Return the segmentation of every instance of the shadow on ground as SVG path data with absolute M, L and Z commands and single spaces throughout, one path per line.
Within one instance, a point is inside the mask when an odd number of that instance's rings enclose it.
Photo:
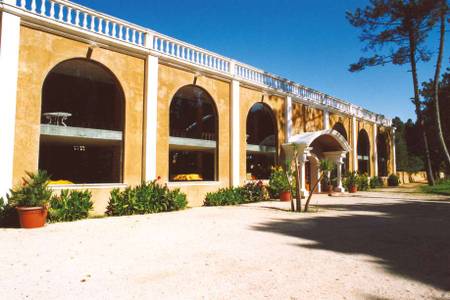
M 365 254 L 371 256 L 389 272 L 425 283 L 444 290 L 450 291 L 450 203 L 432 203 L 408 201 L 403 201 L 397 203 L 385 204 L 333 205 L 321 205 L 322 208 L 345 211 L 346 214 L 339 216 L 320 216 L 296 220 L 288 219 L 276 220 L 254 226 L 255 230 L 272 232 L 314 241 L 314 244 L 298 246 L 316 249 L 321 249 L 350 254 Z

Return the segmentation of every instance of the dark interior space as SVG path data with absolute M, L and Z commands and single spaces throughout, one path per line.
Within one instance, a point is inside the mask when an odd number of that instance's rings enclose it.
M 72 59 L 59 64 L 50 71 L 44 83 L 42 91 L 42 115 L 41 124 L 52 127 L 49 134 L 41 135 L 39 158 L 39 168 L 47 170 L 53 180 L 66 180 L 76 183 L 111 183 L 122 182 L 123 140 L 108 140 L 104 135 L 104 130 L 113 130 L 123 137 L 124 119 L 124 96 L 121 86 L 110 71 L 98 63 L 85 59 Z M 49 118 L 47 114 L 62 114 L 71 114 L 63 123 Z M 73 132 L 65 129 L 79 128 L 75 136 Z
M 388 176 L 387 164 L 389 155 L 386 135 L 384 134 L 379 134 L 377 137 L 377 142 L 378 166 L 378 170 L 379 176 Z
M 270 107 L 263 103 L 255 103 L 251 108 L 248 114 L 246 122 L 246 130 L 247 144 L 252 145 L 271 147 L 272 149 L 265 152 L 263 147 L 261 152 L 247 151 L 246 167 L 247 173 L 251 174 L 251 179 L 269 179 L 271 172 L 271 168 L 276 164 L 276 149 L 277 145 L 276 140 L 277 128 L 275 118 Z
M 217 131 L 218 123 L 217 110 L 213 99 L 206 91 L 199 87 L 194 85 L 188 85 L 179 89 L 174 96 L 171 102 L 170 109 L 170 137 L 182 138 L 177 141 L 181 144 L 169 144 L 169 180 L 174 181 L 214 181 L 216 178 L 217 170 L 216 152 L 217 154 Z
M 358 165 L 358 170 L 360 174 L 365 174 L 363 173 L 369 174 L 370 172 L 370 144 L 368 135 L 366 131 L 361 129 L 358 135 L 357 145 Z

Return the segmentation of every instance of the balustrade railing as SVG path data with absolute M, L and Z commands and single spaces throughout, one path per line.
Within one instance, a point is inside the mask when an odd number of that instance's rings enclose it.
M 147 45 L 150 49 L 178 59 L 184 61 L 224 73 L 230 74 L 231 60 L 211 52 L 165 36 L 158 34 L 153 34 L 153 37 L 150 41 L 151 45 Z
M 0 0 L 0 3 L 7 3 L 30 13 L 43 17 L 96 34 L 119 40 L 119 41 L 155 51 L 165 56 L 196 65 L 261 86 L 290 94 L 307 102 L 314 104 L 327 106 L 336 110 L 388 126 L 392 124 L 391 120 L 344 101 L 269 73 L 253 67 L 230 59 L 217 54 L 144 28 L 105 14 L 100 13 L 88 8 L 66 0 Z
M 115 18 L 97 12 L 72 2 L 60 0 L 17 0 L 15 5 L 27 11 L 53 20 L 59 22 L 74 26 L 87 31 L 123 41 L 129 43 L 140 46 L 144 46 L 145 36 L 145 29 Z

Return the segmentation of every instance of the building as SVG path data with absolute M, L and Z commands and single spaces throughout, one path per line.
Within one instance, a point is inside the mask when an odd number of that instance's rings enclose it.
M 172 187 L 178 187 L 187 193 L 190 206 L 201 205 L 205 194 L 223 187 L 242 184 L 249 179 L 267 179 L 272 165 L 281 164 L 288 152 L 281 145 L 294 141 L 302 145 L 302 184 L 305 192 L 317 172 L 317 158 L 330 157 L 342 164 L 342 171 L 356 170 L 373 175 L 386 176 L 395 171 L 394 130 L 389 119 L 355 105 L 223 56 L 68 1 L 44 0 L 0 0 L 1 23 L 0 58 L 1 89 L 0 116 L 2 127 L 0 134 L 0 156 L 2 160 L 0 193 L 4 194 L 14 184 L 18 184 L 25 171 L 47 169 L 55 183 L 52 188 L 88 188 L 93 192 L 96 212 L 102 212 L 111 189 L 158 178 Z

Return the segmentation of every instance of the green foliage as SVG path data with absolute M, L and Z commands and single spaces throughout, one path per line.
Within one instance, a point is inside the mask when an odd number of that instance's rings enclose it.
M 367 175 L 368 174 L 362 174 L 357 177 L 357 189 L 360 191 L 367 191 L 369 187 L 369 179 Z
M 321 171 L 327 173 L 325 172 L 330 172 L 334 170 L 336 166 L 336 165 L 333 161 L 326 159 L 322 159 L 324 160 L 320 160 L 320 164 L 319 167 Z
M 170 191 L 166 185 L 162 185 L 156 181 L 145 182 L 135 187 L 128 187 L 121 191 L 117 188 L 112 191 L 111 190 L 109 202 L 107 207 L 106 214 L 112 216 L 154 213 L 179 210 L 185 208 L 187 205 L 186 195 L 178 189 Z
M 291 191 L 291 186 L 288 178 L 286 173 L 283 169 L 282 167 L 278 166 L 273 168 L 272 167 L 272 172 L 269 179 L 269 186 L 268 188 L 270 193 L 272 197 L 276 198 L 279 197 L 280 193 L 283 192 L 287 191 Z M 292 189 L 295 190 L 294 186 Z
M 0 227 L 19 227 L 18 216 L 15 207 L 11 206 L 10 204 L 6 203 L 3 197 L 0 197 Z
M 54 222 L 73 221 L 86 218 L 88 217 L 89 210 L 93 208 L 93 203 L 91 200 L 91 194 L 88 190 L 84 191 L 68 190 L 62 190 L 60 195 L 55 195 L 51 198 L 50 202 L 49 217 L 50 221 Z
M 12 206 L 35 207 L 42 207 L 47 206 L 51 196 L 52 192 L 48 187 L 48 183 L 49 177 L 46 171 L 40 170 L 36 173 L 26 172 L 28 178 L 22 178 L 23 184 L 14 188 L 10 190 L 10 194 L 7 196 L 9 201 Z
M 357 172 L 353 171 L 354 172 L 350 172 L 346 178 L 344 178 L 343 183 L 344 187 L 348 190 L 350 190 L 352 187 L 357 186 L 358 182 L 358 176 Z
M 393 174 L 389 175 L 389 176 L 387 180 L 388 186 L 398 186 L 400 182 L 398 176 L 394 174 Z
M 375 177 L 370 178 L 370 188 L 372 189 L 382 187 L 384 186 L 383 180 L 379 177 L 377 176 L 373 176 Z
M 241 187 L 232 187 L 219 189 L 218 191 L 207 194 L 204 201 L 204 206 L 216 206 L 237 205 L 239 204 L 255 202 L 267 200 L 269 199 L 268 193 L 261 181 L 256 182 L 250 182 Z
M 425 185 L 427 186 L 422 186 L 421 189 L 423 192 L 437 194 L 443 195 L 450 196 L 450 180 L 447 179 L 439 182 L 435 185 L 433 186 Z
M 245 203 L 245 199 L 242 187 L 229 187 L 227 188 L 222 188 L 215 192 L 207 193 L 204 202 L 204 206 L 216 206 L 235 205 Z

